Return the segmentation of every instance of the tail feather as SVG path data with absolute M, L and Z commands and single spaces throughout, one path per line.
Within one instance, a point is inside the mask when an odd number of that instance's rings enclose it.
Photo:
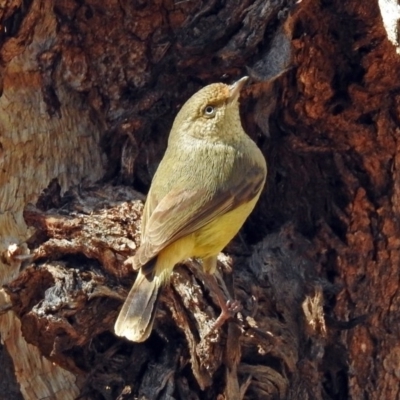
M 137 342 L 141 342 L 147 339 L 151 332 L 157 307 L 161 285 L 159 277 L 150 275 L 146 275 L 140 270 L 135 282 L 124 303 L 114 326 L 115 332 L 118 336 L 123 336 L 132 341 Z

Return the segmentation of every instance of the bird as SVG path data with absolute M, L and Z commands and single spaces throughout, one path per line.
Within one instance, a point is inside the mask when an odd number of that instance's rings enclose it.
M 189 98 L 179 111 L 173 123 L 168 140 L 167 148 L 152 180 L 144 208 L 141 227 L 141 243 L 136 253 L 125 262 L 139 273 L 119 313 L 114 328 L 116 334 L 134 342 L 144 342 L 151 333 L 161 289 L 168 282 L 175 265 L 190 258 L 201 259 L 204 275 L 212 278 L 217 268 L 217 256 L 238 232 L 258 201 L 267 177 L 267 164 L 262 152 L 242 127 L 239 110 L 239 95 L 248 77 L 244 77 L 232 84 L 216 83 L 205 86 Z M 224 304 L 219 293 L 221 314 L 216 325 L 220 326 L 229 317 L 232 306 L 230 302 Z M 219 288 L 214 278 L 213 288 Z

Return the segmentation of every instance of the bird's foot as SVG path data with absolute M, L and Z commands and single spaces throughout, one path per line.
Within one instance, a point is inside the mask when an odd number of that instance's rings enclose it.
M 220 303 L 221 311 L 220 315 L 218 317 L 207 333 L 204 338 L 208 337 L 208 336 L 216 330 L 223 326 L 226 321 L 231 318 L 235 316 L 242 308 L 242 306 L 240 302 L 236 300 L 229 300 L 225 303 Z
M 135 263 L 134 256 L 129 256 L 123 263 L 123 265 L 131 268 L 135 271 L 139 270 L 140 266 L 136 265 L 138 263 Z
M 241 311 L 243 307 L 242 308 L 242 304 L 237 300 L 228 300 L 226 303 L 227 312 L 229 313 L 231 317 L 235 316 L 237 312 Z

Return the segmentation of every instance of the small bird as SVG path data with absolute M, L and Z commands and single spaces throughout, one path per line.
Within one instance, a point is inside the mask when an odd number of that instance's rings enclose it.
M 237 233 L 256 204 L 265 183 L 267 168 L 263 154 L 242 128 L 239 111 L 239 94 L 248 77 L 244 77 L 231 85 L 217 83 L 206 86 L 191 97 L 182 107 L 176 117 L 171 130 L 166 151 L 153 178 L 144 209 L 142 222 L 141 245 L 135 255 L 126 261 L 136 270 L 140 270 L 115 323 L 115 333 L 135 342 L 142 342 L 149 337 L 153 324 L 161 287 L 168 282 L 175 265 L 191 257 L 202 259 L 205 275 L 215 273 L 217 265 L 217 256 Z M 220 301 L 222 324 L 229 313 L 229 304 L 225 306 Z

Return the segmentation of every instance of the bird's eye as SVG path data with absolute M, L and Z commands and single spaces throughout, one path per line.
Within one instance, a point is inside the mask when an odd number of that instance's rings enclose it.
M 216 109 L 214 106 L 209 105 L 205 107 L 204 112 L 205 116 L 206 116 L 210 117 L 215 115 Z

